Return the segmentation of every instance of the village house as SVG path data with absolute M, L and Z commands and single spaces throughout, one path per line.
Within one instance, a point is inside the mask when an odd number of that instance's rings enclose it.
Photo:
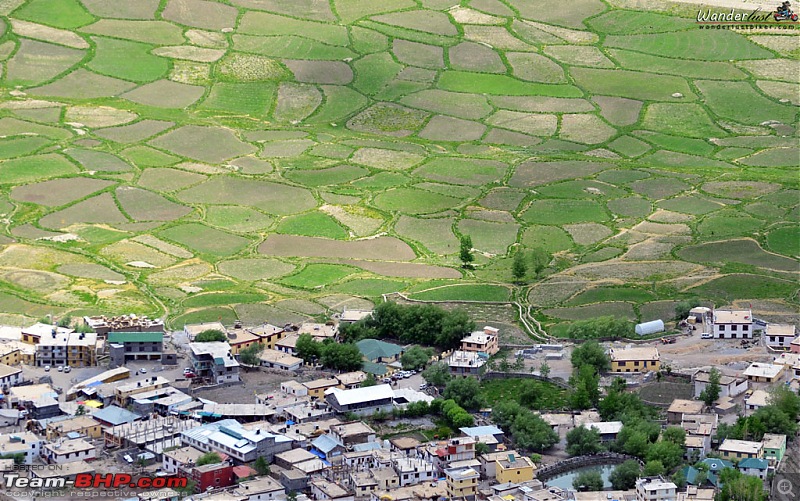
M 327 339 L 335 339 L 339 329 L 331 322 L 325 324 L 321 323 L 304 322 L 299 327 L 297 333 L 298 335 L 307 334 L 311 335 L 314 340 L 321 342 Z
M 359 388 L 363 382 L 367 379 L 367 374 L 362 371 L 355 371 L 353 372 L 343 373 L 335 376 L 338 381 L 343 389 L 352 389 Z
M 774 434 L 765 433 L 762 439 L 763 451 L 763 457 L 769 460 L 772 466 L 776 467 L 782 460 L 786 452 L 787 440 L 786 435 Z
M 295 371 L 300 369 L 303 364 L 303 360 L 287 353 L 272 349 L 266 348 L 260 352 L 258 356 L 262 367 L 275 368 L 288 371 Z
M 35 358 L 37 367 L 53 366 L 87 367 L 96 365 L 98 341 L 96 333 L 61 332 L 56 330 L 47 335 L 41 336 L 36 344 L 36 354 Z
M 33 464 L 34 460 L 41 455 L 45 442 L 35 434 L 28 432 L 19 432 L 15 433 L 0 435 L 0 456 L 6 457 L 19 454 L 23 456 L 22 464 L 29 465 Z
M 713 313 L 713 334 L 715 339 L 753 339 L 753 327 L 752 312 L 749 310 L 715 310 Z
M 487 358 L 479 353 L 466 351 L 456 350 L 447 359 L 447 364 L 451 375 L 456 376 L 478 376 L 483 372 L 483 368 L 487 362 Z
M 354 493 L 354 497 L 355 501 L 366 501 L 370 499 L 370 495 L 377 489 L 377 481 L 370 470 L 362 471 L 355 471 L 351 470 L 349 473 L 348 482 L 347 481 L 348 486 Z
M 744 378 L 733 377 L 722 374 L 720 380 L 720 398 L 735 398 L 748 390 L 748 380 Z M 710 381 L 710 371 L 706 370 L 700 370 L 694 374 L 693 378 L 694 388 L 694 398 L 700 398 L 701 393 L 703 392 Z
M 193 408 L 202 407 L 202 403 L 194 401 L 192 397 L 171 386 L 140 393 L 133 396 L 131 405 L 134 411 L 144 415 L 154 413 L 164 415 L 181 410 L 188 410 Z
M 611 362 L 611 372 L 658 372 L 661 366 L 660 361 L 660 356 L 657 348 L 653 347 L 637 347 L 626 349 L 609 349 L 609 355 Z
M 767 474 L 769 467 L 769 462 L 767 459 L 759 458 L 747 458 L 740 461 L 737 465 L 737 469 L 746 475 L 754 476 L 762 480 L 766 479 Z
M 95 412 L 90 416 L 102 426 L 100 427 L 113 427 L 134 422 L 142 419 L 142 415 L 132 412 L 125 408 L 120 407 L 116 405 L 111 405 L 111 406 L 100 409 Z
M 21 330 L 20 338 L 22 342 L 33 345 L 37 345 L 43 337 L 47 336 L 51 337 L 54 333 L 59 337 L 67 335 L 75 331 L 74 329 L 41 323 L 37 323 L 31 326 L 26 327 Z
M 325 391 L 325 401 L 338 413 L 345 413 L 352 412 L 358 415 L 371 415 L 378 411 L 387 412 L 391 412 L 393 408 L 394 394 L 390 385 L 385 384 L 368 387 L 360 388 L 349 390 L 344 390 L 334 387 Z
M 771 348 L 781 350 L 789 349 L 793 340 L 797 336 L 795 324 L 782 324 L 768 323 L 765 330 L 764 337 L 766 345 Z
M 490 452 L 495 451 L 504 441 L 504 432 L 496 426 L 486 425 L 487 426 L 464 427 L 460 428 L 459 430 L 464 437 L 472 437 L 477 442 L 486 444 Z
M 769 406 L 769 399 L 770 395 L 767 391 L 758 389 L 753 391 L 750 395 L 745 397 L 744 402 L 746 411 L 750 414 L 763 407 Z
M 430 445 L 425 450 L 426 458 L 435 464 L 440 469 L 444 469 L 454 463 L 466 460 L 476 460 L 476 441 L 470 437 L 450 438 L 444 445 Z
M 324 398 L 326 390 L 337 387 L 341 384 L 335 377 L 328 377 L 330 378 L 319 379 L 303 383 L 307 390 L 307 394 L 312 400 L 316 400 Z
M 389 440 L 390 446 L 390 450 L 400 453 L 407 457 L 416 456 L 419 448 L 422 444 L 416 439 L 412 437 L 396 437 Z
M 276 326 L 271 324 L 266 323 L 258 326 L 246 328 L 251 333 L 261 338 L 259 342 L 269 349 L 275 349 L 276 343 L 282 339 L 287 333 L 285 328 Z
M 227 330 L 225 326 L 220 322 L 205 322 L 207 323 L 193 324 L 188 324 L 184 325 L 183 331 L 187 336 L 190 341 L 194 341 L 195 337 L 202 332 L 206 331 L 211 330 L 219 331 L 223 333 L 227 336 Z
M 86 415 L 81 415 L 61 420 L 48 422 L 45 428 L 46 437 L 48 441 L 54 441 L 65 437 L 69 434 L 77 433 L 88 438 L 96 439 L 102 437 L 102 426 L 93 417 Z
M 684 414 L 681 426 L 687 434 L 685 446 L 686 450 L 685 457 L 689 460 L 693 458 L 696 460 L 704 459 L 711 450 L 712 444 L 712 438 L 716 432 L 719 416 L 715 413 L 708 414 Z
M 164 452 L 162 456 L 162 469 L 166 472 L 174 474 L 186 474 L 192 470 L 196 462 L 204 453 L 196 448 L 189 446 L 185 446 L 180 448 Z
M 403 457 L 401 458 L 394 458 L 392 461 L 393 466 L 398 475 L 401 487 L 411 485 L 428 482 L 437 479 L 439 473 L 433 464 L 421 458 L 415 457 Z
M 192 468 L 191 473 L 191 479 L 195 484 L 195 492 L 201 493 L 209 489 L 216 489 L 230 486 L 234 484 L 233 466 L 227 460 L 220 463 L 214 463 Z M 227 497 L 221 498 L 227 501 L 231 499 L 230 493 L 225 493 Z
M 131 402 L 131 397 L 137 394 L 167 387 L 171 384 L 170 380 L 161 376 L 150 376 L 142 380 L 135 381 L 117 386 L 114 392 L 115 403 L 121 407 L 127 407 Z
M 7 388 L 20 384 L 23 380 L 22 369 L 4 364 L 0 362 L 0 389 Z
M 684 414 L 701 414 L 704 408 L 704 403 L 701 401 L 693 400 L 675 399 L 671 404 L 667 410 L 667 424 L 680 424 L 683 420 Z
M 42 455 L 45 461 L 49 464 L 60 464 L 78 461 L 90 461 L 96 459 L 97 455 L 96 447 L 91 443 L 79 438 L 77 439 L 63 441 L 59 440 L 55 442 L 44 445 L 42 451 Z
M 281 500 L 286 499 L 286 491 L 282 485 L 268 476 L 263 476 L 255 479 L 239 483 L 237 487 L 233 490 L 233 494 L 246 497 L 248 501 L 258 501 Z
M 274 464 L 286 469 L 290 469 L 301 463 L 312 460 L 318 459 L 318 456 L 302 448 L 296 448 L 274 455 Z
M 230 350 L 233 355 L 239 355 L 241 351 L 254 345 L 261 344 L 261 337 L 253 333 L 249 330 L 238 326 L 236 327 L 227 329 L 227 341 L 230 347 Z
M 410 486 L 388 490 L 380 489 L 374 491 L 368 501 L 385 501 L 390 499 L 393 501 L 422 501 L 447 499 L 446 482 L 439 481 L 434 483 L 427 484 L 423 484 L 416 486 Z
M 297 355 L 296 346 L 297 341 L 299 338 L 299 334 L 295 333 L 292 333 L 285 336 L 278 340 L 274 344 L 274 349 L 292 355 Z
M 499 350 L 499 330 L 493 327 L 485 326 L 482 331 L 476 331 L 461 340 L 461 350 L 464 351 L 478 352 L 490 355 L 496 354 Z
M 780 380 L 783 376 L 785 369 L 784 365 L 760 363 L 752 363 L 741 375 L 751 382 L 764 383 L 773 383 Z
M 724 459 L 732 461 L 738 461 L 747 458 L 759 458 L 763 457 L 763 446 L 762 442 L 757 442 L 729 439 L 725 439 L 719 447 L 720 456 Z
M 109 356 L 113 367 L 123 366 L 127 361 L 134 360 L 161 360 L 163 352 L 163 332 L 112 332 L 108 334 Z
M 790 346 L 790 352 L 800 354 L 800 336 L 798 336 L 791 341 Z
M 672 482 L 666 480 L 660 477 L 645 477 L 637 479 L 635 485 L 636 501 L 672 501 L 676 499 L 677 495 L 677 486 Z
M 372 316 L 374 310 L 356 310 L 344 309 L 339 319 L 340 324 L 351 324 L 368 318 Z
M 478 471 L 472 468 L 449 468 L 445 469 L 446 489 L 449 499 L 458 499 L 468 501 L 476 501 L 478 484 L 480 476 Z
M 313 480 L 309 483 L 311 493 L 314 499 L 320 501 L 354 501 L 354 496 L 347 491 L 344 487 L 337 483 L 321 479 Z
M 519 456 L 512 453 L 508 453 L 505 458 L 496 460 L 496 478 L 498 483 L 519 483 L 533 480 L 535 476 L 536 466 L 531 459 L 525 456 Z
M 15 365 L 20 363 L 21 359 L 21 351 L 18 345 L 14 341 L 13 343 L 7 342 L 2 342 L 0 345 L 0 364 L 11 365 Z
M 615 440 L 622 429 L 623 425 L 622 421 L 611 421 L 609 422 L 603 422 L 589 423 L 586 427 L 590 429 L 595 429 L 599 433 L 601 442 L 606 443 Z
M 368 362 L 387 364 L 397 361 L 404 352 L 404 348 L 398 345 L 375 339 L 363 339 L 355 343 L 361 353 L 364 360 Z
M 376 438 L 376 431 L 362 421 L 352 421 L 344 423 L 330 426 L 330 434 L 332 438 L 346 447 L 371 442 L 375 442 Z
M 243 463 L 254 461 L 259 457 L 263 457 L 268 461 L 272 461 L 274 455 L 292 449 L 292 440 L 282 435 L 272 434 L 259 428 L 253 429 L 244 428 L 238 421 L 231 419 L 214 422 L 212 426 L 206 425 L 186 431 L 181 436 L 183 442 L 188 443 L 204 452 L 217 452 L 226 454 L 236 461 Z
M 290 380 L 281 383 L 281 390 L 283 393 L 297 397 L 302 397 L 308 395 L 308 389 L 305 385 L 294 380 Z
M 193 342 L 188 344 L 191 364 L 197 376 L 208 378 L 217 383 L 235 382 L 240 381 L 239 372 L 240 365 L 230 352 L 230 346 L 225 342 L 207 342 L 199 343 Z

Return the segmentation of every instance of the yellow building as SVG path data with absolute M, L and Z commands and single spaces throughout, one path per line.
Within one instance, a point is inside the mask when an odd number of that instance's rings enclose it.
M 21 362 L 21 353 L 20 349 L 14 346 L 4 345 L 0 345 L 0 363 L 7 365 L 15 365 Z
M 165 387 L 171 384 L 170 380 L 160 376 L 152 376 L 145 379 L 118 386 L 115 390 L 115 403 L 121 407 L 125 407 L 129 404 L 128 399 L 135 394 L 147 391 L 157 390 Z
M 343 387 L 337 378 L 328 378 L 326 379 L 319 379 L 307 382 L 302 384 L 308 389 L 308 394 L 312 400 L 322 399 L 326 390 L 335 387 L 343 388 Z
M 241 351 L 253 345 L 261 343 L 261 337 L 248 331 L 249 330 L 238 328 L 240 329 L 228 329 L 228 342 L 231 347 L 231 352 L 233 355 L 237 355 L 241 353 Z
M 506 482 L 516 483 L 533 480 L 535 475 L 536 467 L 530 458 L 523 456 L 516 456 L 513 454 L 509 454 L 506 458 L 496 460 L 496 476 L 498 483 L 508 483 Z
M 661 366 L 659 353 L 657 348 L 653 347 L 638 347 L 627 349 L 611 349 L 609 353 L 611 361 L 611 372 L 646 372 L 651 371 L 655 372 L 659 371 Z
M 249 333 L 259 336 L 261 344 L 270 349 L 275 349 L 276 343 L 288 335 L 284 328 L 275 326 L 270 324 L 264 324 L 259 326 L 250 328 L 247 329 Z
M 732 461 L 738 461 L 742 459 L 753 458 L 763 458 L 763 442 L 757 442 L 729 439 L 725 439 L 719 448 L 720 456 L 724 459 Z
M 46 436 L 49 441 L 57 440 L 59 438 L 64 437 L 69 433 L 76 432 L 90 438 L 100 438 L 102 435 L 102 427 L 99 422 L 87 415 L 84 415 L 61 421 L 48 423 L 46 430 Z
M 480 476 L 479 472 L 472 468 L 467 467 L 461 468 L 451 468 L 445 470 L 446 488 L 449 499 L 454 500 L 461 499 L 472 500 L 476 499 L 478 484 Z

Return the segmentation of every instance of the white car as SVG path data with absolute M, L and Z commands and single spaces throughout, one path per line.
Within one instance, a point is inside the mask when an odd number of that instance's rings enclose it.
M 62 372 L 64 371 L 64 367 L 62 366 L 58 366 L 57 369 L 58 372 Z
M 706 332 L 701 335 L 702 340 L 703 339 L 711 339 L 713 338 L 713 334 L 708 332 Z
M 44 368 L 45 372 L 49 372 L 51 370 L 51 366 L 49 365 L 48 365 L 44 366 Z

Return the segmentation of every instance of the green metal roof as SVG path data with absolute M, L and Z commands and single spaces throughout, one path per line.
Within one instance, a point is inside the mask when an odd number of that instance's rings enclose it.
M 367 373 L 372 374 L 376 376 L 384 376 L 388 372 L 387 367 L 383 364 L 376 363 L 370 362 L 364 362 L 362 369 L 364 371 Z
M 163 333 L 157 332 L 112 332 L 108 334 L 108 342 L 113 343 L 140 342 L 163 342 Z
M 396 356 L 403 352 L 403 347 L 383 341 L 374 339 L 364 339 L 357 342 L 356 345 L 363 356 L 370 361 L 375 361 L 381 358 L 391 358 Z

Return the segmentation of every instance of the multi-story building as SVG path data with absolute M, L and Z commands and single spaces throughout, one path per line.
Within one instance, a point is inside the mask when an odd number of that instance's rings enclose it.
M 496 460 L 496 476 L 498 483 L 517 483 L 533 480 L 536 472 L 536 467 L 532 460 L 525 456 L 518 456 L 514 454 L 508 454 L 505 458 Z
M 304 322 L 299 327 L 297 333 L 298 335 L 307 334 L 311 335 L 315 340 L 321 342 L 327 339 L 334 339 L 338 333 L 338 328 L 333 322 L 323 323 Z
M 108 333 L 107 338 L 109 346 L 109 353 L 111 360 L 111 364 L 116 367 L 124 365 L 128 360 L 160 360 L 163 353 L 163 332 L 146 332 L 112 332 Z
M 325 392 L 329 389 L 340 386 L 340 382 L 334 377 L 319 379 L 303 383 L 307 390 L 307 394 L 312 400 L 316 400 L 324 398 Z
M 611 372 L 658 372 L 661 366 L 659 353 L 657 348 L 653 347 L 637 347 L 626 349 L 610 349 L 609 354 L 611 361 Z
M 352 310 L 344 309 L 341 315 L 339 320 L 340 324 L 351 324 L 368 318 L 372 316 L 374 310 Z
M 354 389 L 360 387 L 362 383 L 366 380 L 367 376 L 365 372 L 361 371 L 355 371 L 353 372 L 343 373 L 335 376 L 340 383 L 340 387 L 344 389 Z
M 269 324 L 263 324 L 255 327 L 251 327 L 247 329 L 250 333 L 257 335 L 260 339 L 260 343 L 269 349 L 274 349 L 277 342 L 284 338 L 287 334 L 285 328 Z
M 487 357 L 480 353 L 467 351 L 456 350 L 447 358 L 447 362 L 451 375 L 458 376 L 477 376 L 481 374 L 487 361 Z
M 203 451 L 224 453 L 237 462 L 244 463 L 254 461 L 259 457 L 264 457 L 268 462 L 272 461 L 275 454 L 292 449 L 292 439 L 282 435 L 274 434 L 257 427 L 253 428 L 246 428 L 237 421 L 232 419 L 226 419 L 214 423 L 210 423 L 181 433 L 181 441 Z
M 229 343 L 216 341 L 218 342 L 193 342 L 188 344 L 191 363 L 196 375 L 202 377 L 208 378 L 217 383 L 235 382 L 240 380 L 239 371 L 240 366 L 237 360 L 232 356 Z
M 84 324 L 92 329 L 99 337 L 106 337 L 109 333 L 116 332 L 149 332 L 164 333 L 164 325 L 163 320 L 157 319 L 151 319 L 146 316 L 139 316 L 132 314 L 113 317 L 99 316 L 88 316 L 84 317 Z
M 310 489 L 313 499 L 323 501 L 354 501 L 354 496 L 348 492 L 349 491 L 336 482 L 332 482 L 322 479 L 317 479 L 310 482 Z
M 468 460 L 473 460 L 476 458 L 475 439 L 471 437 L 459 437 L 452 438 L 443 446 L 434 446 L 430 447 L 426 450 L 428 458 L 434 462 L 438 466 L 443 469 L 450 465 L 450 463 Z
M 231 350 L 234 355 L 238 355 L 243 350 L 257 344 L 261 344 L 261 337 L 252 332 L 248 329 L 240 327 L 236 327 L 227 330 L 227 340 Z
M 794 340 L 797 335 L 795 325 L 791 324 L 782 324 L 768 323 L 765 330 L 764 336 L 766 345 L 772 348 L 781 350 L 790 349 L 792 341 Z
M 749 310 L 715 310 L 713 313 L 713 337 L 719 339 L 753 339 L 753 325 L 752 312 Z
M 0 343 L 0 363 L 8 365 L 15 365 L 20 363 L 21 359 L 21 352 L 18 346 L 14 343 Z
M 286 499 L 286 491 L 282 485 L 268 476 L 264 476 L 251 480 L 242 482 L 234 489 L 233 494 L 246 497 L 248 501 L 259 501 L 282 500 Z
M 386 364 L 399 360 L 400 356 L 404 353 L 404 348 L 398 345 L 375 339 L 363 339 L 355 343 L 365 361 Z
M 751 382 L 764 383 L 774 383 L 782 378 L 786 369 L 786 365 L 761 363 L 752 363 L 741 375 Z
M 644 477 L 636 480 L 635 488 L 637 501 L 676 501 L 677 497 L 677 488 L 676 484 L 666 480 L 662 477 Z
M 233 472 L 233 467 L 227 460 L 220 463 L 214 463 L 192 468 L 191 473 L 191 478 L 195 485 L 195 491 L 199 493 L 211 489 L 217 489 L 234 485 L 235 479 Z M 229 493 L 223 493 L 226 495 L 218 499 L 231 501 L 239 498 L 234 497 Z
M 297 355 L 296 346 L 297 341 L 299 338 L 299 334 L 295 333 L 291 333 L 286 335 L 275 341 L 273 348 L 277 350 L 292 355 Z
M 21 341 L 25 343 L 34 345 L 38 344 L 43 337 L 50 336 L 55 332 L 59 336 L 74 332 L 74 329 L 41 323 L 37 323 L 33 325 L 22 329 L 20 336 Z
M 97 336 L 94 332 L 86 333 L 73 332 L 65 333 L 54 332 L 51 330 L 50 334 L 41 337 L 36 345 L 36 366 L 43 367 L 48 365 L 55 366 L 87 367 L 96 365 L 97 349 Z
M 757 477 L 762 480 L 766 479 L 770 463 L 767 459 L 761 458 L 747 458 L 740 461 L 737 465 L 737 469 L 746 475 Z
M 210 330 L 220 331 L 227 336 L 227 328 L 220 322 L 204 322 L 206 323 L 194 324 L 185 324 L 183 329 L 189 340 L 194 341 L 195 337 L 202 332 Z
M 762 439 L 763 451 L 763 457 L 769 460 L 771 464 L 776 467 L 782 460 L 786 451 L 787 439 L 786 435 L 772 434 L 764 434 Z
M 192 470 L 196 462 L 203 454 L 203 452 L 191 446 L 187 446 L 163 452 L 162 459 L 162 469 L 167 472 L 173 474 L 186 474 Z
M 478 485 L 480 474 L 476 469 L 468 467 L 463 468 L 451 468 L 445 469 L 446 488 L 447 494 L 449 499 L 454 501 L 458 500 L 471 501 L 476 501 Z
M 719 447 L 720 456 L 724 459 L 732 461 L 736 461 L 747 458 L 759 458 L 763 457 L 763 442 L 758 442 L 729 439 L 725 439 Z
M 394 398 L 394 393 L 390 385 L 386 384 L 348 390 L 343 390 L 336 387 L 326 390 L 324 396 L 327 403 L 338 413 L 345 413 L 352 412 L 358 415 L 367 415 L 372 414 L 378 411 L 387 412 L 391 412 L 393 408 Z
M 301 368 L 303 364 L 303 359 L 290 355 L 290 354 L 269 348 L 265 348 L 260 352 L 258 356 L 262 367 L 275 368 L 288 371 L 295 371 Z
M 69 434 L 73 433 L 77 433 L 88 438 L 96 439 L 102 437 L 102 428 L 101 424 L 90 416 L 86 415 L 82 415 L 63 420 L 49 422 L 46 426 L 46 436 L 49 441 L 53 441 L 65 437 Z
M 150 376 L 145 379 L 120 385 L 115 388 L 115 403 L 121 407 L 126 407 L 132 402 L 128 401 L 135 395 L 141 393 L 163 388 L 171 384 L 169 379 L 159 376 Z
M 438 478 L 439 473 L 436 467 L 430 462 L 422 458 L 414 457 L 403 457 L 401 458 L 394 458 L 392 461 L 393 466 L 398 475 L 401 488 L 402 486 L 413 485 L 432 481 Z
M 473 332 L 468 336 L 461 340 L 461 351 L 485 353 L 489 355 L 493 355 L 499 351 L 499 346 L 498 337 L 499 330 L 493 327 L 485 326 L 482 331 Z
M 798 336 L 791 341 L 790 346 L 790 352 L 792 353 L 796 353 L 800 354 L 800 336 Z
M 48 464 L 61 464 L 79 461 L 90 461 L 97 458 L 97 453 L 96 448 L 93 444 L 82 439 L 66 440 L 65 442 L 60 440 L 52 443 L 46 444 L 43 448 L 42 456 Z
M 19 454 L 24 456 L 22 461 L 24 465 L 29 465 L 33 464 L 34 460 L 41 455 L 45 442 L 36 435 L 29 432 L 19 432 L 4 435 L 0 435 L 0 456 L 11 456 Z
M 683 420 L 683 416 L 686 414 L 701 414 L 704 408 L 704 402 L 695 400 L 675 399 L 667 410 L 667 424 L 680 424 Z

